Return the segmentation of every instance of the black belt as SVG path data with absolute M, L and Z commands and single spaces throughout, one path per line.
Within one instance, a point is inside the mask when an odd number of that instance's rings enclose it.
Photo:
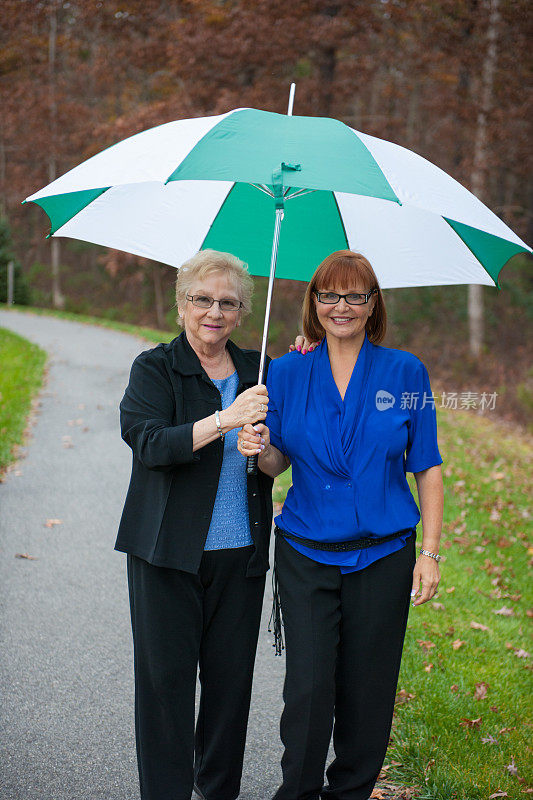
M 276 526 L 275 527 L 275 535 L 282 536 L 303 546 L 317 550 L 332 552 L 338 552 L 359 550 L 374 546 L 391 541 L 403 535 L 409 535 L 415 533 L 415 528 L 404 529 L 388 535 L 377 537 L 363 537 L 358 539 L 341 542 L 321 542 L 296 536 Z

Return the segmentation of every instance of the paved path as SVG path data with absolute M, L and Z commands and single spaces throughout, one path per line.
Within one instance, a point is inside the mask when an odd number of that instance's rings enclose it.
M 128 334 L 44 316 L 0 310 L 0 324 L 39 344 L 49 355 L 47 379 L 25 455 L 0 486 L 0 800 L 138 800 L 134 745 L 132 652 L 124 556 L 113 551 L 114 539 L 130 473 L 130 452 L 119 436 L 118 407 L 134 356 L 151 345 Z M 283 660 L 274 658 L 266 627 L 271 599 L 270 584 L 267 580 L 263 626 L 261 631 L 241 800 L 268 800 L 278 784 L 280 749 L 278 736 Z M 61 519 L 60 525 L 45 527 L 47 519 Z M 16 553 L 28 553 L 36 560 L 14 558 Z

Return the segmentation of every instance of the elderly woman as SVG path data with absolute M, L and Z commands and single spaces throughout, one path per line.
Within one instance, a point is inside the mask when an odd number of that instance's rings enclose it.
M 267 383 L 270 403 L 265 425 L 245 426 L 239 436 L 242 455 L 259 454 L 259 470 L 274 477 L 292 464 L 292 485 L 276 525 L 276 569 L 286 641 L 285 706 L 281 722 L 283 783 L 274 800 L 368 800 L 379 774 L 388 744 L 410 596 L 416 606 L 432 598 L 439 580 L 438 553 L 442 519 L 443 494 L 433 398 L 425 366 L 411 354 L 378 346 L 385 333 L 386 317 L 383 299 L 374 271 L 365 257 L 348 251 L 338 251 L 325 259 L 313 276 L 304 298 L 303 329 L 308 341 L 323 340 L 311 354 L 290 353 L 271 363 Z M 421 517 L 406 480 L 406 472 L 414 472 L 422 516 L 422 549 L 415 559 L 415 528 Z M 324 770 L 332 729 L 335 759 L 326 772 L 328 785 L 324 787 Z
M 259 353 L 238 348 L 229 338 L 251 306 L 252 282 L 244 264 L 232 255 L 208 250 L 199 253 L 179 269 L 175 298 L 184 332 L 172 341 L 141 353 L 134 361 L 128 386 L 120 406 L 122 436 L 133 452 L 132 474 L 115 548 L 126 553 L 134 647 L 136 741 L 142 800 L 190 800 L 192 789 L 209 800 L 235 800 L 239 793 L 255 656 L 264 587 L 272 513 L 271 478 L 263 472 L 247 478 L 245 463 L 237 451 L 237 428 L 265 418 L 268 404 L 266 386 L 257 386 Z M 201 685 L 199 712 L 195 730 L 195 685 L 198 665 Z

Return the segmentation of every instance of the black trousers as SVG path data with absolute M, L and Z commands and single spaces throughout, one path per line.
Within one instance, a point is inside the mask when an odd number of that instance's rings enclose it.
M 342 575 L 338 567 L 321 564 L 299 553 L 281 537 L 276 537 L 276 564 L 285 632 L 286 654 L 285 705 L 281 721 L 281 737 L 285 748 L 282 760 L 283 782 L 273 800 L 367 800 L 372 792 L 384 759 L 389 738 L 402 649 L 407 621 L 415 556 L 415 535 L 402 549 L 377 561 L 360 571 Z M 327 771 L 328 786 L 324 787 L 324 771 L 332 730 L 335 758 Z
M 135 720 L 141 800 L 190 800 L 194 781 L 209 800 L 235 800 L 239 793 L 265 576 L 244 577 L 251 547 L 204 552 L 198 575 L 154 565 L 128 554 L 128 578 L 134 646 L 135 685 Z M 195 730 L 195 690 L 198 664 L 201 687 L 200 706 Z

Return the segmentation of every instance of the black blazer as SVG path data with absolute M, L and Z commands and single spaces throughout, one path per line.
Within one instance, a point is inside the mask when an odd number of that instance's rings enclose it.
M 168 344 L 161 344 L 140 354 L 133 363 L 128 386 L 120 405 L 121 436 L 133 451 L 132 474 L 114 549 L 136 555 L 155 565 L 197 573 L 201 560 L 214 506 L 223 455 L 223 443 L 219 438 L 193 453 L 192 446 L 192 429 L 195 422 L 221 409 L 221 395 L 204 371 L 196 354 L 183 333 Z M 247 576 L 263 575 L 268 569 L 268 551 L 272 517 L 272 479 L 259 470 L 257 476 L 247 478 L 250 527 L 255 549 L 248 563 Z M 227 346 L 239 376 L 238 393 L 258 383 L 259 352 L 242 350 L 229 340 Z

